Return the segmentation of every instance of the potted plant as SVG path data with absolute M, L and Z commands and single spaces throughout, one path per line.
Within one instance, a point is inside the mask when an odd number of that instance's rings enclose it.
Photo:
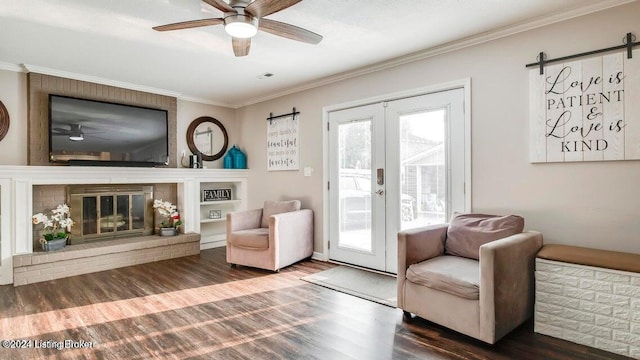
M 44 251 L 53 251 L 65 247 L 68 239 L 68 233 L 74 224 L 73 220 L 69 217 L 70 212 L 67 204 L 61 204 L 51 211 L 51 215 L 50 217 L 42 213 L 38 213 L 32 216 L 32 221 L 34 225 L 43 224 L 43 231 L 40 243 Z
M 160 225 L 160 229 L 159 234 L 162 236 L 170 236 L 177 235 L 178 229 L 182 224 L 179 213 L 177 210 L 177 207 L 170 202 L 156 199 L 153 206 L 158 212 L 162 217 L 163 219 Z

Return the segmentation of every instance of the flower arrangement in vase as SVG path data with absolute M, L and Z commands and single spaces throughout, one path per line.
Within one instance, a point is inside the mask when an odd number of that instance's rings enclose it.
M 70 211 L 67 204 L 61 204 L 51 211 L 50 217 L 42 213 L 38 213 L 32 216 L 32 221 L 34 225 L 43 224 L 43 232 L 40 241 L 43 250 L 48 251 L 57 250 L 65 246 L 68 239 L 68 233 L 75 222 L 69 217 Z
M 153 205 L 154 209 L 156 209 L 163 219 L 160 225 L 160 236 L 168 236 L 177 235 L 178 229 L 182 224 L 182 220 L 180 218 L 179 212 L 177 211 L 177 207 L 170 202 L 156 199 Z

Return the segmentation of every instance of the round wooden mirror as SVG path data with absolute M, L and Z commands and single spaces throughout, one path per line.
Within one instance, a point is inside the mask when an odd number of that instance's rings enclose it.
M 200 154 L 203 161 L 213 161 L 222 157 L 226 152 L 228 145 L 228 135 L 224 126 L 220 121 L 212 117 L 204 116 L 193 120 L 187 129 L 186 138 L 188 147 L 193 154 Z
M 7 110 L 3 103 L 0 100 L 0 141 L 4 138 L 8 131 L 10 122 L 9 115 Z

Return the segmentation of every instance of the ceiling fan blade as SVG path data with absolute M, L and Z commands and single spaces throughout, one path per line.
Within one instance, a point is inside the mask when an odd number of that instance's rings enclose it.
M 324 38 L 320 35 L 305 29 L 296 26 L 281 22 L 267 19 L 261 18 L 259 22 L 259 29 L 272 34 L 294 40 L 313 44 L 317 44 Z
M 214 7 L 223 12 L 235 12 L 235 10 L 228 4 L 222 0 L 202 0 L 206 3 Z
M 249 4 L 245 9 L 245 11 L 259 18 L 269 15 L 282 10 L 296 4 L 302 0 L 256 0 Z
M 188 21 L 169 24 L 153 27 L 154 30 L 158 31 L 162 31 L 177 30 L 191 28 L 207 26 L 222 24 L 225 20 L 222 18 L 210 18 L 206 19 L 194 20 Z
M 250 48 L 251 42 L 251 38 L 237 38 L 233 37 L 232 40 L 233 50 L 236 57 L 240 57 L 248 55 Z

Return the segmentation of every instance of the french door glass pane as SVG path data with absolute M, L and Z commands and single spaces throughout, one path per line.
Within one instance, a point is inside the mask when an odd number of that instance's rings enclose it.
M 340 222 L 338 246 L 364 251 L 371 252 L 373 247 L 372 240 L 371 182 L 372 176 L 371 162 L 372 154 L 371 142 L 372 136 L 371 131 L 372 127 L 371 119 L 340 124 L 338 129 L 339 147 L 338 159 L 339 163 L 339 216 Z
M 447 188 L 446 190 L 445 141 L 445 129 L 446 109 L 435 110 L 400 116 L 401 203 L 400 208 L 401 229 L 404 230 L 434 224 L 445 223 Z

